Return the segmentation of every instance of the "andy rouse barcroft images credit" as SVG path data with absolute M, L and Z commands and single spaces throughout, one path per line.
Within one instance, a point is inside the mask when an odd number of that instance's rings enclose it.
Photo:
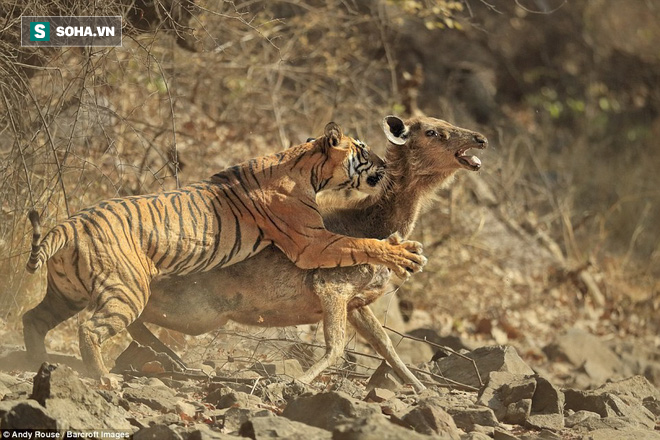
M 97 430 L 82 431 L 72 430 L 42 430 L 20 429 L 13 429 L 2 430 L 1 439 L 26 439 L 30 440 L 37 439 L 128 439 L 131 433 L 127 431 Z
M 21 16 L 21 46 L 55 47 L 76 46 L 122 46 L 122 16 Z

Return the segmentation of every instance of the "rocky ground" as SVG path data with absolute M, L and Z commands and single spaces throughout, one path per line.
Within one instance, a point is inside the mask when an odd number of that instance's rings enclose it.
M 301 439 L 396 439 L 401 438 L 494 439 L 659 439 L 660 391 L 641 374 L 608 382 L 586 391 L 582 386 L 605 377 L 622 377 L 634 367 L 627 364 L 625 352 L 617 354 L 607 343 L 586 332 L 574 329 L 559 336 L 543 349 L 553 368 L 531 368 L 512 346 L 493 345 L 457 352 L 432 346 L 435 360 L 418 363 L 414 371 L 429 388 L 419 394 L 400 384 L 385 364 L 379 365 L 370 375 L 360 373 L 365 368 L 325 374 L 310 387 L 292 379 L 302 368 L 296 359 L 276 362 L 256 362 L 248 368 L 228 368 L 227 360 L 207 360 L 199 371 L 165 373 L 166 359 L 141 355 L 146 349 L 132 346 L 115 368 L 125 369 L 138 365 L 139 369 L 109 376 L 100 382 L 85 378 L 69 366 L 62 364 L 43 364 L 38 372 L 17 370 L 21 353 L 5 353 L 2 364 L 9 371 L 0 374 L 0 428 L 11 433 L 29 429 L 108 433 L 115 436 L 132 434 L 134 439 L 214 439 L 244 437 L 255 439 L 272 438 Z M 408 338 L 400 348 L 403 356 L 417 356 L 420 351 L 411 347 L 428 344 Z M 461 341 L 442 339 L 429 329 L 412 333 L 450 345 L 456 345 Z M 573 378 L 573 386 L 559 386 L 560 370 Z M 658 362 L 648 359 L 645 366 L 648 374 L 658 371 Z

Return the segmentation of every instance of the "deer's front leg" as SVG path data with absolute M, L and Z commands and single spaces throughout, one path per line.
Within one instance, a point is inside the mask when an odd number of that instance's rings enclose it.
M 347 301 L 344 290 L 348 288 L 345 284 L 336 284 L 332 283 L 328 284 L 321 282 L 322 287 L 315 290 L 320 299 L 323 311 L 323 328 L 326 347 L 326 351 L 322 358 L 309 368 L 303 375 L 298 378 L 302 382 L 309 383 L 312 381 L 327 368 L 335 364 L 339 359 L 343 353 L 346 337 Z
M 399 357 L 395 350 L 391 340 L 376 317 L 373 312 L 367 305 L 353 310 L 348 314 L 348 320 L 355 328 L 359 334 L 365 338 L 378 354 L 382 356 L 405 383 L 411 383 L 418 393 L 426 388 L 412 373 Z

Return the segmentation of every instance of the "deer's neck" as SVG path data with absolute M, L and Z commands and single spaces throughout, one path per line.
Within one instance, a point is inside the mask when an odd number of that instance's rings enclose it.
M 439 187 L 454 175 L 454 170 L 433 174 L 423 171 L 429 168 L 413 162 L 406 157 L 391 157 L 388 153 L 388 176 L 390 180 L 389 188 L 379 197 L 371 197 L 359 207 L 352 209 L 336 211 L 324 217 L 327 228 L 335 232 L 355 236 L 371 238 L 385 238 L 396 232 L 406 238 L 412 231 L 420 213 Z
M 428 164 L 421 164 L 399 151 L 388 153 L 388 170 L 391 182 L 391 186 L 382 198 L 372 208 L 382 216 L 387 229 L 400 234 L 405 237 L 411 233 L 423 208 L 439 188 L 449 179 L 453 177 L 455 170 L 442 171 L 431 173 L 426 170 L 430 168 Z

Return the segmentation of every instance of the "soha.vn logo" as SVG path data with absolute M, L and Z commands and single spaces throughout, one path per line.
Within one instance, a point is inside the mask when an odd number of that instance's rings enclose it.
M 29 37 L 30 41 L 50 41 L 50 22 L 30 22 L 30 30 Z
M 57 26 L 55 29 L 55 35 L 59 37 L 106 37 L 115 36 L 115 28 L 111 26 L 98 26 L 94 27 L 90 26 Z M 51 41 L 50 22 L 30 22 L 30 41 Z
M 122 16 L 21 16 L 21 45 L 36 47 L 79 47 L 92 46 L 101 47 L 122 46 Z

